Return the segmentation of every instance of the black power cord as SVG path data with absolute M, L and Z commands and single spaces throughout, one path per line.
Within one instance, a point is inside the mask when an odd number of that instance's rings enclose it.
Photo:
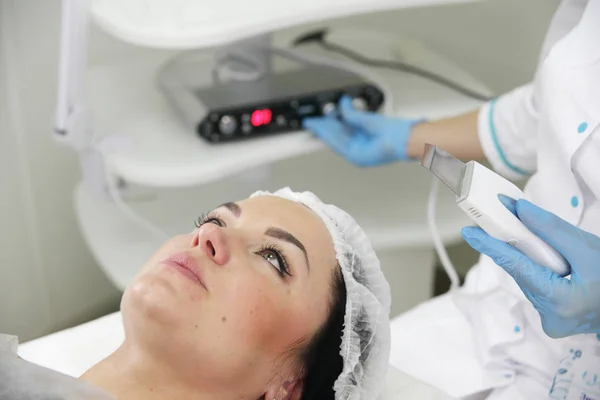
M 293 45 L 297 46 L 308 43 L 313 43 L 317 44 L 327 51 L 338 53 L 361 64 L 373 67 L 390 69 L 409 73 L 427 79 L 449 88 L 468 97 L 481 101 L 489 101 L 491 98 L 474 91 L 444 77 L 418 67 L 402 62 L 374 59 L 366 57 L 358 53 L 343 46 L 326 41 L 327 32 L 328 33 L 326 29 L 310 32 L 299 37 L 293 41 Z

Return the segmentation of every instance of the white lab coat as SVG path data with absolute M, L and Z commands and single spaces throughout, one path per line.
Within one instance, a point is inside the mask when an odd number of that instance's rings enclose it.
M 482 107 L 479 114 L 479 137 L 487 158 L 496 171 L 509 178 L 520 178 L 532 174 L 524 192 L 535 203 L 579 227 L 600 236 L 600 0 L 567 0 L 560 5 L 548 31 L 534 81 L 500 97 Z M 469 272 L 465 284 L 457 293 L 447 294 L 421 305 L 392 321 L 392 339 L 391 364 L 403 371 L 447 392 L 457 398 L 500 400 L 543 399 L 547 397 L 560 361 L 574 346 L 596 345 L 596 335 L 581 335 L 559 340 L 551 339 L 543 333 L 539 316 L 512 279 L 486 256 L 482 256 L 476 266 Z

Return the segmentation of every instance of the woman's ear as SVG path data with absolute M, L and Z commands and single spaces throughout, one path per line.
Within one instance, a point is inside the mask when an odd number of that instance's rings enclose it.
M 289 399 L 292 400 L 301 400 L 303 388 L 303 381 L 299 380 L 298 380 L 293 383 L 293 387 L 291 389 L 291 393 Z
M 295 380 L 293 381 L 286 381 L 282 383 L 276 387 L 270 388 L 265 394 L 265 400 L 300 400 L 302 393 L 302 380 Z

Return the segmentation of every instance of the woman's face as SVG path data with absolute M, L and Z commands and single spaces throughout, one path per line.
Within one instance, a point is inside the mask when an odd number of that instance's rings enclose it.
M 190 380 L 223 388 L 217 390 L 235 390 L 244 395 L 260 397 L 271 385 L 295 378 L 298 371 L 298 349 L 312 337 L 327 318 L 332 295 L 331 286 L 334 268 L 337 264 L 331 238 L 326 228 L 317 215 L 303 205 L 273 196 L 261 196 L 235 203 L 229 203 L 216 209 L 203 219 L 195 233 L 173 237 L 157 251 L 126 290 L 121 304 L 127 340 L 139 343 L 174 368 L 180 377 L 187 376 Z

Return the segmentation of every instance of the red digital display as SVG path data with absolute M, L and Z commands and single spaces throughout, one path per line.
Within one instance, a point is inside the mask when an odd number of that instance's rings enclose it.
M 271 122 L 272 118 L 272 114 L 271 110 L 267 109 L 263 109 L 261 110 L 256 110 L 252 113 L 251 118 L 251 124 L 255 127 L 257 127 L 268 124 Z

